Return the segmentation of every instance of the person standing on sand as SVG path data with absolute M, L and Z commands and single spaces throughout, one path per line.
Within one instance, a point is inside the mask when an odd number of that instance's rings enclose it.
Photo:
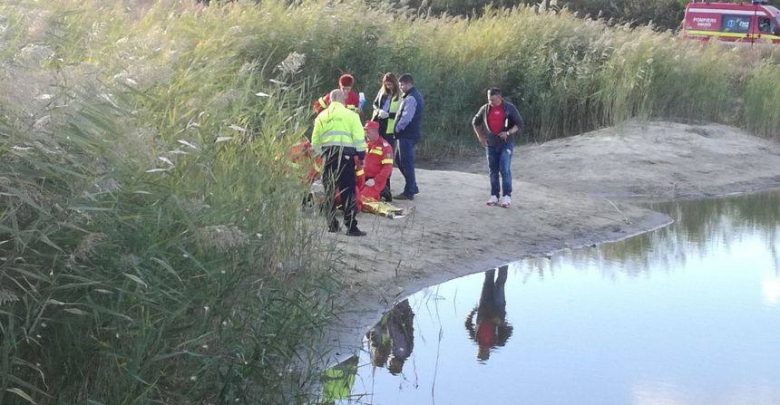
M 421 136 L 421 124 L 424 108 L 424 101 L 422 96 L 415 86 L 413 77 L 409 74 L 403 74 L 399 79 L 399 86 L 402 93 L 402 99 L 395 124 L 395 133 L 398 141 L 397 160 L 398 166 L 405 180 L 404 192 L 392 198 L 402 200 L 412 200 L 419 191 L 416 181 L 415 168 L 415 147 Z
M 395 150 L 397 149 L 395 134 L 395 123 L 396 117 L 401 101 L 401 93 L 398 80 L 393 73 L 389 72 L 383 75 L 381 86 L 373 102 L 374 111 L 371 120 L 379 123 L 379 133 L 384 140 Z M 390 183 L 390 178 L 389 176 L 381 195 L 382 199 L 388 202 L 392 202 L 392 197 Z
M 490 88 L 487 93 L 488 102 L 482 106 L 472 120 L 472 126 L 479 142 L 485 148 L 490 177 L 491 193 L 486 205 L 492 206 L 499 205 L 507 209 L 511 204 L 512 185 L 511 161 L 514 145 L 514 135 L 522 131 L 524 124 L 523 119 L 514 105 L 504 100 L 500 88 Z M 503 190 L 503 196 L 498 197 Z M 499 183 L 499 174 L 502 179 Z
M 344 106 L 346 95 L 344 91 L 336 89 L 329 93 L 329 105 L 316 117 L 311 140 L 312 147 L 315 153 L 323 157 L 324 163 L 322 177 L 326 192 L 326 211 L 329 232 L 338 232 L 340 228 L 339 222 L 336 218 L 336 199 L 340 198 L 344 211 L 344 223 L 347 228 L 346 234 L 350 236 L 363 236 L 367 234 L 357 227 L 357 207 L 355 195 L 356 183 L 356 160 L 360 160 L 365 155 L 366 147 L 365 134 L 358 115 Z
M 359 114 L 361 114 L 360 107 L 360 101 L 359 94 L 354 91 L 353 88 L 355 81 L 353 76 L 349 74 L 342 74 L 338 80 L 338 89 L 344 92 L 345 98 L 343 103 L 346 108 Z M 318 114 L 325 110 L 331 102 L 330 92 L 315 101 L 312 105 L 314 111 Z

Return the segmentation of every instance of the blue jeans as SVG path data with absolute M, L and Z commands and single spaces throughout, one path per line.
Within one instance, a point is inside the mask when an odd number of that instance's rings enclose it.
M 486 150 L 491 188 L 491 195 L 499 196 L 503 188 L 503 195 L 512 195 L 512 189 L 511 159 L 513 151 L 513 143 L 502 143 L 494 146 L 487 146 Z M 501 178 L 501 182 L 499 184 L 499 174 Z
M 398 138 L 398 149 L 397 160 L 398 166 L 405 180 L 405 184 L 403 194 L 408 197 L 412 197 L 419 192 L 416 181 L 415 170 L 415 146 L 418 139 Z

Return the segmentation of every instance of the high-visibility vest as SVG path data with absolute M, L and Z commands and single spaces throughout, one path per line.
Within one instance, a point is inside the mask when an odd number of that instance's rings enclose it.
M 390 135 L 394 134 L 396 117 L 397 112 L 400 105 L 400 97 L 395 98 L 391 98 L 390 102 L 389 113 L 387 121 L 387 125 L 386 134 Z
M 353 148 L 357 152 L 364 152 L 366 148 L 365 134 L 359 116 L 354 112 L 349 110 L 342 104 L 338 102 L 331 102 L 328 107 L 316 117 L 311 142 L 315 152 L 319 155 L 324 147 L 334 146 L 348 148 Z
M 322 396 L 323 403 L 331 403 L 340 400 L 345 400 L 350 398 L 351 390 L 354 384 L 356 378 L 358 363 L 358 357 L 354 356 L 341 363 L 326 370 L 321 377 L 323 391 Z

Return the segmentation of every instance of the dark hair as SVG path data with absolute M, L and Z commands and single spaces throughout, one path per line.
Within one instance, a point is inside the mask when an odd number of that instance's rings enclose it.
M 399 79 L 399 82 L 414 84 L 414 80 L 411 74 L 405 73 L 406 74 L 402 74 Z
M 502 94 L 501 90 L 499 88 L 495 87 L 488 89 L 488 96 L 501 96 Z
M 394 73 L 387 72 L 389 73 L 384 74 L 382 78 L 382 82 L 380 85 L 380 92 L 383 94 L 387 94 L 384 83 L 386 81 L 391 81 L 393 84 L 393 88 L 391 94 L 392 98 L 397 98 L 399 94 L 400 90 L 398 82 L 399 82 Z

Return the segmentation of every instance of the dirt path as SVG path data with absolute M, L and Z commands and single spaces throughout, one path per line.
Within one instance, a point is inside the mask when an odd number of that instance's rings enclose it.
M 715 196 L 780 188 L 780 144 L 748 135 L 734 128 L 718 125 L 691 125 L 661 122 L 633 123 L 542 144 L 517 147 L 513 160 L 514 193 L 512 208 L 487 207 L 484 202 L 489 195 L 489 185 L 483 159 L 437 166 L 443 170 L 417 170 L 418 182 L 421 192 L 413 202 L 397 202 L 399 206 L 413 210 L 410 216 L 394 220 L 364 214 L 360 216 L 361 228 L 370 234 L 362 239 L 330 234 L 336 248 L 343 250 L 344 272 L 349 287 L 345 294 L 351 308 L 359 308 L 343 313 L 340 325 L 335 325 L 329 344 L 338 348 L 333 356 L 340 358 L 360 347 L 360 337 L 394 302 L 427 286 L 531 256 L 548 255 L 560 249 L 581 247 L 624 238 L 669 224 L 672 220 L 665 215 L 637 206 L 636 202 Z M 402 177 L 396 169 L 393 186 L 402 187 Z

